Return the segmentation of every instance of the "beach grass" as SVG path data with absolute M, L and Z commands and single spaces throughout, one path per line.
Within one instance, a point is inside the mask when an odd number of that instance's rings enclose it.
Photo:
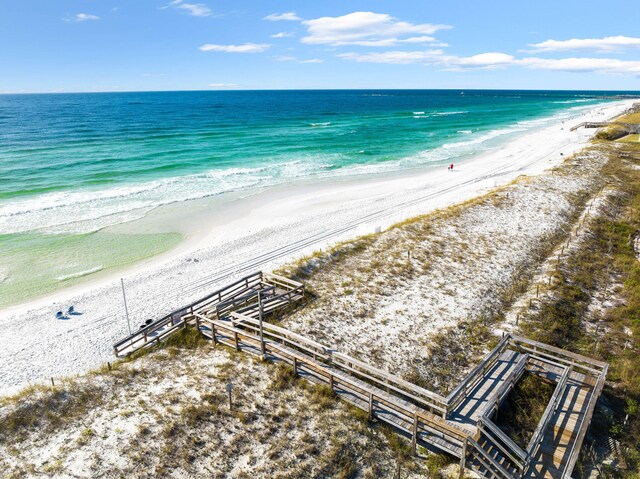
M 617 141 L 628 143 L 635 143 L 640 142 L 640 134 L 632 134 L 621 138 Z
M 594 446 L 595 456 L 582 455 L 573 477 L 586 477 L 597 468 L 602 477 L 635 478 L 640 467 L 640 284 L 640 252 L 637 241 L 640 222 L 640 144 L 624 143 L 617 148 L 601 145 L 610 160 L 601 172 L 608 186 L 600 213 L 589 221 L 586 232 L 577 247 L 570 250 L 557 271 L 547 296 L 539 305 L 521 319 L 522 332 L 529 337 L 606 361 L 610 366 L 602 399 L 596 409 L 591 427 L 591 440 Z M 616 459 L 617 466 L 606 462 L 610 441 L 617 441 L 621 454 Z

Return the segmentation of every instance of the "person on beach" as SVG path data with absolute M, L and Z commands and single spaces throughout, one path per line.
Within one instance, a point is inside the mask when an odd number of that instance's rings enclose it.
M 452 162 L 449 169 L 452 170 L 454 169 L 454 165 Z

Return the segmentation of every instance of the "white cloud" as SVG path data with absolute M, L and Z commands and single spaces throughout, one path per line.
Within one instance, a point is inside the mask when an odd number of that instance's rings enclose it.
M 518 63 L 529 68 L 555 71 L 578 72 L 588 72 L 618 74 L 631 74 L 640 75 L 640 61 L 626 61 L 617 59 L 603 58 L 577 58 L 549 59 L 537 58 L 536 57 L 519 60 Z
M 402 40 L 398 40 L 398 42 L 403 43 L 432 43 L 436 41 L 436 39 L 430 36 L 419 36 L 415 37 L 410 37 Z
M 198 48 L 202 51 L 208 52 L 213 51 L 231 53 L 258 53 L 266 51 L 271 46 L 268 44 L 264 44 L 246 43 L 242 45 L 230 45 L 208 44 L 203 45 Z
M 286 12 L 288 13 L 283 13 L 271 14 L 264 17 L 264 20 L 273 21 L 298 21 L 303 20 L 294 12 Z
M 598 52 L 605 52 L 618 51 L 627 48 L 640 48 L 640 38 L 621 36 L 611 36 L 598 39 L 573 39 L 560 41 L 551 39 L 543 42 L 527 45 L 534 48 L 529 51 L 536 52 L 566 51 L 577 50 L 586 50 Z
M 435 41 L 431 36 L 435 32 L 452 27 L 445 25 L 423 24 L 413 24 L 401 21 L 387 14 L 381 14 L 370 12 L 355 12 L 339 17 L 323 17 L 302 22 L 307 28 L 308 35 L 301 40 L 308 44 L 324 44 L 334 46 L 348 45 L 371 46 L 390 46 L 401 42 L 416 43 Z M 409 38 L 402 38 L 409 34 Z
M 505 53 L 489 52 L 466 57 L 462 56 L 447 55 L 441 50 L 426 50 L 422 51 L 394 51 L 367 53 L 345 53 L 337 56 L 343 59 L 359 62 L 394 64 L 421 64 L 438 67 L 448 70 L 460 71 L 467 69 L 496 69 L 511 66 L 520 66 L 533 69 L 556 71 L 640 75 L 640 61 L 627 61 L 609 58 L 577 58 L 549 59 L 534 57 L 519 59 Z
M 297 57 L 293 56 L 284 56 L 280 55 L 278 56 L 274 56 L 273 58 L 277 61 L 283 62 L 290 61 L 296 61 L 297 59 Z
M 479 68 L 486 69 L 492 69 L 504 67 L 513 64 L 516 59 L 512 56 L 507 54 L 495 52 L 489 52 L 466 57 L 451 56 L 449 55 L 443 56 L 439 59 L 439 63 L 449 69 Z
M 208 84 L 208 87 L 213 88 L 223 89 L 228 88 L 235 88 L 239 86 L 238 84 L 232 83 L 212 83 Z
M 213 11 L 206 4 L 200 3 L 188 3 L 183 0 L 174 0 L 164 7 L 162 8 L 174 8 L 182 10 L 186 13 L 192 16 L 201 17 L 207 17 L 212 15 Z
M 290 32 L 280 32 L 269 36 L 272 38 L 282 38 L 293 37 L 294 35 L 294 33 Z
M 100 17 L 95 15 L 84 13 L 79 13 L 72 17 L 72 21 L 79 22 L 92 21 L 99 20 Z
M 324 63 L 323 59 L 312 58 L 314 59 L 300 60 L 294 56 L 285 56 L 279 55 L 281 56 L 273 56 L 274 60 L 281 62 L 296 62 L 300 64 L 315 64 Z
M 442 50 L 429 50 L 425 51 L 393 51 L 369 53 L 364 54 L 350 53 L 339 54 L 338 57 L 349 60 L 360 62 L 395 64 L 434 63 L 436 58 L 442 57 Z
M 365 62 L 395 64 L 415 64 L 415 63 L 438 66 L 448 69 L 458 70 L 468 68 L 475 68 L 490 69 L 503 67 L 514 63 L 515 59 L 510 55 L 493 52 L 485 53 L 467 57 L 463 57 L 451 55 L 445 55 L 442 50 L 436 50 L 412 51 L 392 51 L 361 54 L 355 53 L 348 53 L 337 55 L 341 58 L 361 62 Z

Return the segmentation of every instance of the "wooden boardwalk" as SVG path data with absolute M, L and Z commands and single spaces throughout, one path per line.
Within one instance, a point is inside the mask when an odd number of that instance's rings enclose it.
M 624 129 L 629 133 L 640 133 L 640 125 L 636 124 L 613 121 L 611 122 L 583 122 L 576 125 L 570 128 L 570 131 L 574 131 L 582 127 L 586 129 L 598 128 L 602 128 L 612 126 L 618 126 Z
M 259 272 L 248 276 L 148 325 L 114 345 L 115 355 L 124 356 L 153 345 L 181 329 L 193 326 L 214 342 L 273 361 L 289 364 L 300 377 L 329 388 L 340 398 L 367 412 L 370 419 L 386 423 L 410 439 L 415 453 L 418 445 L 460 458 L 461 477 L 465 468 L 470 468 L 483 477 L 501 479 L 532 478 L 564 479 L 571 475 L 607 373 L 607 364 L 518 336 L 506 335 L 486 357 L 461 382 L 447 397 L 442 396 L 265 320 L 268 314 L 296 303 L 304 297 L 304 285 L 288 279 Z M 520 447 L 493 422 L 499 407 L 524 374 L 536 374 L 557 385 L 552 397 L 526 448 Z

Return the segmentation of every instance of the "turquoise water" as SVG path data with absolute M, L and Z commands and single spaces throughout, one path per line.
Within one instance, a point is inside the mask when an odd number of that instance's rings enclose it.
M 134 239 L 134 235 L 104 238 L 97 234 L 107 227 L 138 218 L 159 205 L 301 180 L 365 175 L 445 164 L 494 147 L 515 134 L 541 126 L 553 116 L 566 117 L 587 106 L 607 100 L 602 92 L 460 91 L 326 91 L 188 92 L 36 95 L 0 95 L 0 305 L 52 290 L 76 279 L 163 251 L 177 243 L 174 236 L 142 239 L 132 255 L 123 253 Z M 25 268 L 43 261 L 55 249 L 52 271 L 33 283 L 23 284 Z M 96 258 L 95 245 L 103 240 L 114 253 Z

